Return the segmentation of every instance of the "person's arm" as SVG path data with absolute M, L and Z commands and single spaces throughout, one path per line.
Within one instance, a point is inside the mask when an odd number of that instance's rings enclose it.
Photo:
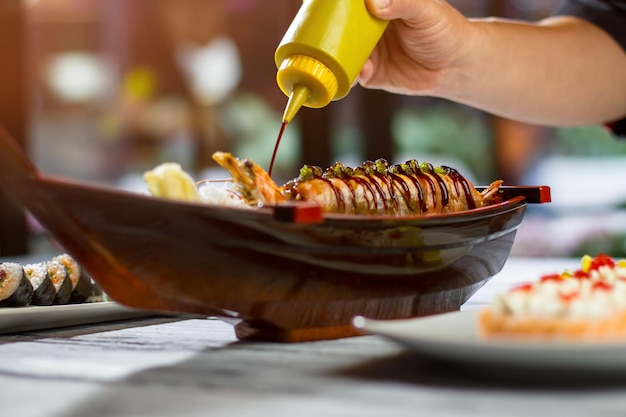
M 435 0 L 391 0 L 387 8 L 376 9 L 373 0 L 367 0 L 372 12 L 382 18 L 394 20 L 369 61 L 363 69 L 361 83 L 367 87 L 384 89 L 400 93 L 438 96 L 469 105 L 497 115 L 529 123 L 557 126 L 602 123 L 618 119 L 626 115 L 626 53 L 614 39 L 596 26 L 579 18 L 563 16 L 550 18 L 535 24 L 501 19 L 466 19 L 446 3 Z
M 495 21 L 478 21 L 472 22 L 481 33 L 472 60 L 453 74 L 444 96 L 460 102 L 478 107 L 493 113 L 531 123 L 554 125 L 576 125 L 594 123 L 602 123 L 626 116 L 626 55 L 619 45 L 603 31 L 583 20 L 572 17 L 553 17 L 536 24 Z

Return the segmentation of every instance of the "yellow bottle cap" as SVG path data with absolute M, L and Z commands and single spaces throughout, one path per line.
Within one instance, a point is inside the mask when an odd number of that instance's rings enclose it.
M 315 59 L 304 55 L 293 55 L 282 61 L 277 73 L 277 81 L 280 88 L 289 98 L 285 112 L 282 119 L 289 124 L 299 109 L 303 106 L 314 108 L 320 108 L 325 106 L 331 102 L 337 93 L 338 87 L 337 79 L 327 66 Z

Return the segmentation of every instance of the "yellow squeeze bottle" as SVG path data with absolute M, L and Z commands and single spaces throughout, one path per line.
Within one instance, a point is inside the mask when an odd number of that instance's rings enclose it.
M 289 97 L 283 116 L 283 123 L 289 123 L 301 107 L 320 108 L 347 95 L 354 83 L 360 71 L 385 30 L 389 21 L 376 18 L 368 10 L 364 0 L 304 0 L 302 5 L 275 52 L 275 61 L 278 69 L 277 82 L 281 90 Z

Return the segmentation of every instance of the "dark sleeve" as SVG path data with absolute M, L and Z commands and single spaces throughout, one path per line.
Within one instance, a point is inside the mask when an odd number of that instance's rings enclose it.
M 606 127 L 613 135 L 618 137 L 622 139 L 626 139 L 626 119 L 622 119 L 616 122 L 608 123 L 605 125 Z
M 626 52 L 626 0 L 565 0 L 557 9 L 553 14 L 556 15 L 569 15 L 582 18 L 596 25 L 604 30 L 614 38 L 622 47 Z
M 568 15 L 582 18 L 596 25 L 604 30 L 616 40 L 626 52 L 626 0 L 565 0 L 557 9 L 553 15 Z M 612 134 L 626 140 L 626 119 L 622 119 L 611 123 L 607 123 L 606 126 Z

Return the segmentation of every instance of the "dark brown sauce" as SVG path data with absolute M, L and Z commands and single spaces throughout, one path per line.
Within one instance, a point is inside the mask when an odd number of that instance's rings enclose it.
M 375 176 L 365 177 L 368 179 L 362 179 L 369 184 L 369 188 L 371 191 L 372 198 L 372 202 L 374 206 L 375 211 L 378 212 L 378 201 L 382 202 L 383 206 L 383 212 L 387 214 L 388 207 L 386 195 L 382 186 Z
M 354 213 L 355 211 L 356 213 L 357 204 L 355 188 L 357 188 L 351 185 L 350 179 L 342 178 L 335 178 L 335 181 L 342 181 L 350 192 L 351 196 L 350 203 L 350 212 Z M 344 205 L 343 209 L 345 213 L 349 214 L 347 207 L 345 203 L 345 198 L 344 200 Z M 337 192 L 339 192 L 339 188 L 337 186 Z M 343 193 L 341 193 L 343 199 Z
M 441 204 L 442 208 L 447 206 L 449 203 L 449 193 L 444 179 L 437 173 L 432 165 L 428 164 L 429 170 L 428 168 L 428 173 L 430 178 L 434 178 L 437 182 L 439 186 L 441 193 Z M 431 179 L 433 187 L 432 189 L 433 193 L 436 196 L 434 185 L 434 181 Z M 436 197 L 434 199 L 436 203 Z
M 272 155 L 271 161 L 270 164 L 268 171 L 268 175 L 271 177 L 279 145 L 281 141 L 286 128 L 288 123 L 287 121 L 283 121 L 280 129 Z
M 435 182 L 431 176 L 418 170 L 418 172 L 414 175 L 417 177 L 416 180 L 423 179 L 428 183 L 429 188 L 433 203 L 433 211 L 437 206 L 437 201 L 436 186 Z M 429 208 L 427 202 L 426 196 L 422 193 L 422 214 L 428 213 Z
M 333 191 L 334 192 L 337 203 L 338 211 L 341 212 L 345 212 L 346 210 L 345 200 L 343 194 L 334 184 L 332 180 L 333 179 L 324 178 L 320 178 L 321 180 L 326 181 L 329 186 Z
M 450 199 L 449 193 L 445 180 L 438 174 L 434 172 L 430 175 L 433 175 L 437 181 L 438 181 L 441 192 L 442 198 L 442 207 L 446 207 L 449 203 Z
M 328 177 L 320 175 L 314 178 L 324 181 L 334 194 L 337 206 L 337 212 L 349 214 L 354 213 L 379 213 L 379 208 L 382 204 L 382 214 L 398 214 L 403 201 L 409 213 L 424 214 L 435 213 L 439 204 L 442 211 L 449 205 L 452 198 L 461 198 L 461 189 L 466 201 L 466 208 L 471 209 L 476 207 L 470 185 L 464 177 L 453 168 L 443 167 L 445 172 L 440 174 L 430 165 L 428 170 L 402 170 L 397 173 L 391 172 L 384 173 L 374 172 L 363 175 L 358 174 L 341 177 L 332 175 Z M 299 199 L 298 182 L 290 182 L 285 187 L 285 191 Z M 447 176 L 452 182 L 454 189 L 448 188 L 448 181 L 442 177 Z M 428 206 L 427 191 L 433 203 L 433 207 Z M 340 181 L 350 192 L 350 196 L 345 194 Z M 413 200 L 411 185 L 417 194 Z M 362 195 L 358 194 L 358 188 L 362 188 Z M 437 188 L 440 188 L 440 198 L 438 198 Z M 366 206 L 359 209 L 359 205 Z
M 363 192 L 363 198 L 366 203 L 369 210 L 378 213 L 378 202 L 383 203 L 384 213 L 388 213 L 389 209 L 388 200 L 385 191 L 379 182 L 373 177 L 364 177 L 355 175 L 348 178 L 319 178 L 327 183 L 334 193 L 337 204 L 337 208 L 339 212 L 347 213 L 351 212 L 356 213 L 358 205 L 357 196 L 357 187 L 363 188 L 368 191 Z M 348 206 L 345 196 L 340 188 L 335 184 L 335 180 L 343 182 L 351 194 L 350 208 Z
M 394 192 L 391 177 L 387 174 L 383 174 L 376 172 L 373 177 L 379 179 L 382 184 L 387 187 L 389 198 L 387 198 L 387 193 L 385 193 L 383 187 L 379 185 L 381 199 L 384 205 L 384 212 L 390 214 L 389 209 L 389 203 L 393 204 L 394 211 L 397 211 L 397 207 L 398 205 L 397 201 L 394 197 Z
M 468 210 L 469 209 L 473 209 L 477 207 L 471 193 L 470 186 L 466 178 L 465 178 L 457 171 L 451 168 L 446 168 L 448 172 L 447 175 L 452 179 L 456 186 L 460 185 L 463 190 L 465 197 Z
M 410 179 L 414 186 L 417 191 L 417 202 L 419 205 L 419 211 L 413 210 L 420 214 L 426 212 L 428 208 L 424 196 L 424 191 L 422 185 L 418 179 L 415 175 L 404 174 L 406 178 Z
M 383 191 L 379 189 L 379 184 L 375 181 L 377 189 L 375 190 L 368 177 L 354 176 L 352 179 L 359 185 L 360 185 L 368 190 L 372 200 L 369 200 L 366 193 L 363 193 L 365 201 L 367 202 L 368 209 L 376 213 L 378 210 L 378 205 L 376 200 L 376 190 L 380 194 Z M 356 201 L 356 194 L 353 189 L 353 196 Z M 356 204 L 355 207 L 356 210 Z
M 402 190 L 402 196 L 409 212 L 413 212 L 414 211 L 411 205 L 411 192 L 409 186 L 403 177 L 399 175 L 391 173 L 390 176 L 392 180 L 392 184 L 396 185 L 396 190 L 398 185 Z M 416 186 L 417 189 L 420 190 L 419 186 Z M 395 191 L 393 195 L 395 196 Z
M 410 206 L 410 211 L 414 213 L 421 214 L 426 212 L 428 208 L 424 196 L 424 190 L 421 183 L 418 178 L 420 176 L 425 176 L 422 174 L 413 174 L 412 171 L 403 169 L 399 172 L 403 175 L 399 178 L 402 178 L 404 183 L 408 188 L 407 180 L 410 180 L 414 187 L 417 192 L 417 198 L 414 205 Z M 408 197 L 408 201 L 413 201 L 409 190 Z

